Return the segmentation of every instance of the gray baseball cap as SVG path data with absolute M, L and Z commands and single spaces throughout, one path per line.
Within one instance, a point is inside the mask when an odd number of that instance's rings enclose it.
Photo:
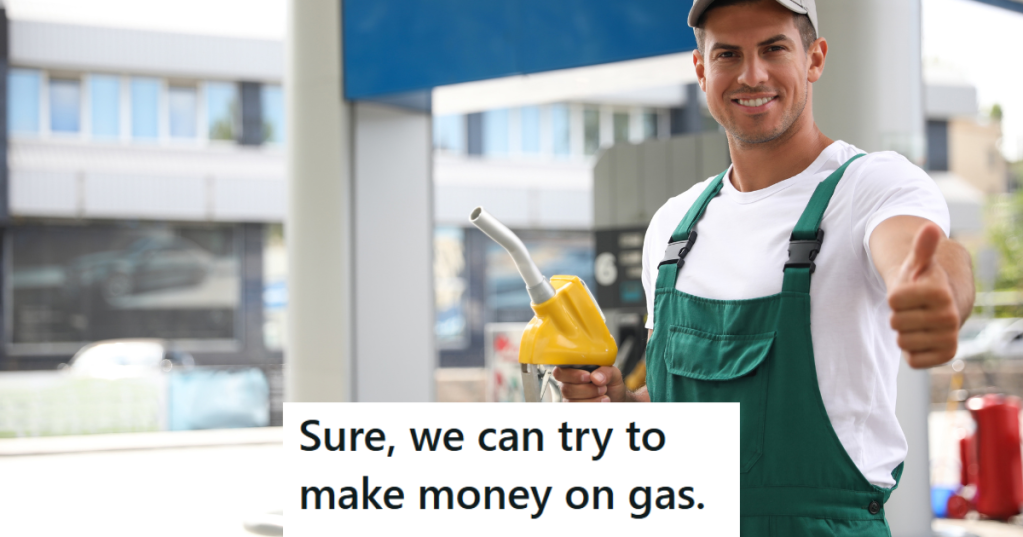
M 818 21 L 816 8 L 814 0 L 776 0 L 779 4 L 792 11 L 799 14 L 807 14 L 815 31 L 819 35 Z M 688 25 L 694 28 L 703 13 L 716 1 L 714 0 L 695 0 L 688 17 Z

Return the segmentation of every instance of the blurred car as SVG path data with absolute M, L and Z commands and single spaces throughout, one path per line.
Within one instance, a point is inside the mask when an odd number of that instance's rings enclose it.
M 91 292 L 97 293 L 109 304 L 119 298 L 139 292 L 166 288 L 194 286 L 202 282 L 210 271 L 213 261 L 212 254 L 189 240 L 174 235 L 155 235 L 136 240 L 123 250 L 94 253 L 81 256 L 72 261 L 67 270 L 66 289 L 69 295 L 74 297 Z
M 100 341 L 88 344 L 75 354 L 64 369 L 77 374 L 107 378 L 115 378 L 157 372 L 168 372 L 175 368 L 191 368 L 194 364 L 194 359 L 189 353 L 174 349 L 170 343 L 161 339 L 120 339 Z
M 1016 358 L 1023 358 L 1023 338 L 1020 337 L 1023 332 L 1023 319 L 1015 318 L 1006 318 L 986 319 L 970 318 L 960 330 L 956 359 L 971 360 L 996 357 L 1012 357 L 1014 352 Z
M 189 353 L 174 348 L 170 341 L 159 339 L 120 339 L 91 343 L 80 349 L 63 369 L 71 374 L 115 382 L 147 375 L 159 375 L 166 388 L 166 427 L 170 430 L 184 430 L 267 426 L 269 422 L 269 386 L 266 376 L 261 369 L 254 367 L 195 367 L 193 358 Z
M 992 356 L 997 359 L 1023 359 L 1023 319 L 1015 319 L 1015 321 L 1000 332 L 990 351 Z

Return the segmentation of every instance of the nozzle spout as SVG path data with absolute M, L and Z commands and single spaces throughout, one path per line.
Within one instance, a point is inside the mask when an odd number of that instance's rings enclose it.
M 507 250 L 511 256 L 521 276 L 524 281 L 532 303 L 539 304 L 546 302 L 555 296 L 555 291 L 549 282 L 543 276 L 533 261 L 521 240 L 508 228 L 481 207 L 476 207 L 470 215 L 469 220 L 489 237 Z

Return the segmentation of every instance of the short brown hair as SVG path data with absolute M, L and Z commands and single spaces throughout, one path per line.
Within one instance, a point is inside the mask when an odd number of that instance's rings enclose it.
M 700 16 L 694 29 L 697 44 L 697 48 L 701 55 L 704 53 L 705 38 L 705 20 L 708 12 L 716 8 L 737 5 L 754 4 L 766 0 L 719 0 L 710 5 Z M 817 33 L 808 15 L 793 12 L 797 29 L 799 30 L 800 36 L 804 47 L 804 51 L 809 52 L 809 48 L 817 40 Z

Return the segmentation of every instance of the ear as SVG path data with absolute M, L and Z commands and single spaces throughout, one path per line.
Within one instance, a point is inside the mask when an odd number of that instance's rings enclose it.
M 811 46 L 808 55 L 809 62 L 808 79 L 809 83 L 816 83 L 821 77 L 825 66 L 828 49 L 828 45 L 826 39 L 822 38 L 818 38 Z
M 703 57 L 698 50 L 693 50 L 693 61 L 698 82 L 702 90 L 706 93 L 706 87 L 705 66 L 703 61 Z

